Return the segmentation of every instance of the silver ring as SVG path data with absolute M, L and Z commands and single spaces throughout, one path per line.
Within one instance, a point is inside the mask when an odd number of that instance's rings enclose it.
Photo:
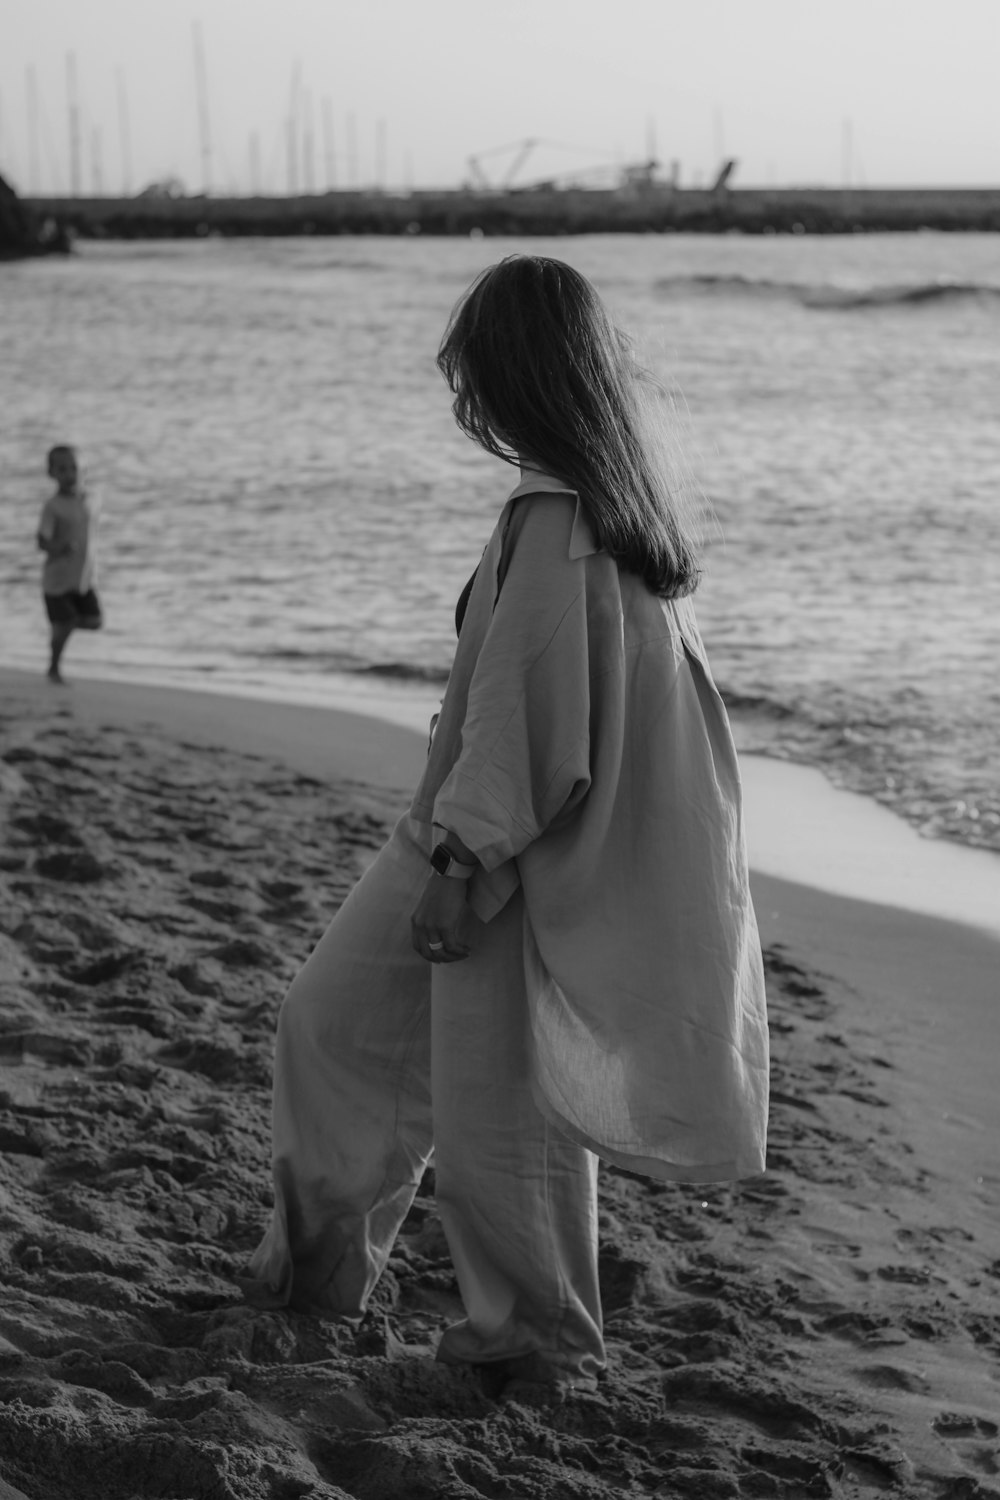
M 442 951 L 445 946 L 443 942 L 432 942 L 428 941 L 428 948 L 432 951 Z

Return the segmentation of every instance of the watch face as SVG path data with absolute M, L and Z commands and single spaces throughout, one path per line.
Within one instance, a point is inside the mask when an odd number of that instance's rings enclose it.
M 430 859 L 431 866 L 438 874 L 446 875 L 452 861 L 452 856 L 444 844 L 439 844 L 433 849 Z

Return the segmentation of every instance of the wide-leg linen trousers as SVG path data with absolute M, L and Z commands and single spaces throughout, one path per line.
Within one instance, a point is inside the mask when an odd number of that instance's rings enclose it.
M 557 1372 L 592 1375 L 605 1364 L 597 1270 L 596 1156 L 562 1137 L 534 1105 L 523 949 L 524 906 L 520 890 L 489 923 L 478 922 L 467 961 L 430 966 L 411 947 L 410 918 L 429 870 L 421 829 L 406 816 L 344 904 L 293 983 L 280 1010 L 274 1074 L 273 1141 L 274 1213 L 250 1268 L 278 1303 L 348 1317 L 362 1315 L 433 1151 L 437 1202 L 467 1317 L 444 1332 L 438 1355 L 453 1361 L 486 1362 L 532 1355 Z

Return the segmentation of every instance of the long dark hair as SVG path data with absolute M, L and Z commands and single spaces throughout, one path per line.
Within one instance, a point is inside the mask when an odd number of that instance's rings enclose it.
M 656 594 L 669 599 L 693 592 L 700 578 L 694 530 L 674 478 L 662 410 L 656 411 L 664 392 L 636 360 L 630 341 L 612 322 L 594 288 L 577 270 L 555 259 L 515 254 L 482 272 L 455 307 L 439 351 L 437 362 L 454 395 L 453 410 L 459 428 L 488 452 L 513 465 L 521 455 L 578 491 L 601 545 L 625 570 L 639 575 Z

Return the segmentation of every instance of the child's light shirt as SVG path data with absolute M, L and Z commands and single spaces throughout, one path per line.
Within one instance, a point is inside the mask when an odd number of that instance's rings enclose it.
M 48 554 L 43 568 L 42 585 L 45 594 L 87 593 L 94 585 L 96 577 L 95 534 L 99 506 L 91 490 L 82 490 L 76 495 L 55 494 L 43 505 L 37 535 L 56 546 Z

